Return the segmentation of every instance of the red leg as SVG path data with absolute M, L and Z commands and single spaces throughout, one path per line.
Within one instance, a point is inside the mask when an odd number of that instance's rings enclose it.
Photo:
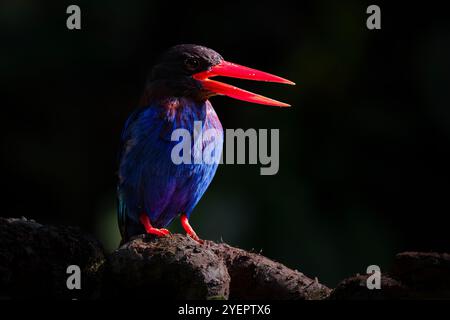
M 162 228 L 161 229 L 155 228 L 151 225 L 149 217 L 144 213 L 140 215 L 140 221 L 144 226 L 145 229 L 148 234 L 152 234 L 158 236 L 158 237 L 162 237 L 167 235 L 170 234 L 169 230 Z
M 193 229 L 190 225 L 187 217 L 186 214 L 182 214 L 180 218 L 181 219 L 181 223 L 183 227 L 183 228 L 190 237 L 196 241 L 202 244 L 203 242 L 197 235 Z

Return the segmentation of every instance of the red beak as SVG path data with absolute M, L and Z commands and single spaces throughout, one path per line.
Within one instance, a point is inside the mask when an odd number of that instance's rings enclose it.
M 272 82 L 295 85 L 295 83 L 286 79 L 264 72 L 254 69 L 232 63 L 223 60 L 222 62 L 214 66 L 207 71 L 197 73 L 193 75 L 193 78 L 201 82 L 204 89 L 219 94 L 225 95 L 237 99 L 259 104 L 283 107 L 288 107 L 291 105 L 275 100 L 238 88 L 234 86 L 209 79 L 210 77 L 221 76 L 260 81 Z

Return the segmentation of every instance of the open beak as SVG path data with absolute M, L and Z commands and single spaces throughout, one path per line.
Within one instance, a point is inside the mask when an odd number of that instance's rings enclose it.
M 254 69 L 232 63 L 223 60 L 222 62 L 205 71 L 194 74 L 193 78 L 201 82 L 203 86 L 203 88 L 214 93 L 228 96 L 240 100 L 266 105 L 284 107 L 289 107 L 290 105 L 285 103 L 262 96 L 236 87 L 231 85 L 208 79 L 215 76 L 223 76 L 250 80 L 272 82 L 295 85 L 295 83 L 286 79 L 264 72 Z

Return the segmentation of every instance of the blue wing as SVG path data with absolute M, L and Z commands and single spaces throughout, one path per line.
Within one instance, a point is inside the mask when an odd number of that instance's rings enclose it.
M 206 190 L 212 180 L 217 168 L 217 163 L 211 164 L 174 164 L 171 159 L 171 151 L 178 141 L 171 141 L 171 135 L 174 129 L 180 128 L 187 129 L 193 137 L 194 121 L 202 121 L 202 130 L 215 129 L 217 133 L 212 141 L 204 141 L 203 148 L 207 147 L 209 143 L 214 143 L 214 152 L 220 155 L 222 151 L 223 132 L 218 118 L 209 102 L 199 105 L 184 100 L 178 109 L 172 110 L 165 105 L 153 105 L 139 110 L 132 114 L 126 123 L 122 136 L 120 156 L 118 195 L 118 216 L 122 237 L 126 237 L 145 232 L 139 222 L 139 214 L 146 213 L 149 217 L 152 225 L 158 228 L 165 227 L 180 213 L 186 213 L 189 217 L 192 211 Z

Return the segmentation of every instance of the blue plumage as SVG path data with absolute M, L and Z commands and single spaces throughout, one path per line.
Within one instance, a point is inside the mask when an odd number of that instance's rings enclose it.
M 130 236 L 146 232 L 139 220 L 140 214 L 144 213 L 148 215 L 153 227 L 158 228 L 165 228 L 178 214 L 185 213 L 188 218 L 211 182 L 216 171 L 218 164 L 195 163 L 187 164 L 174 164 L 171 158 L 172 149 L 180 141 L 171 141 L 172 132 L 179 128 L 185 128 L 194 138 L 194 121 L 201 121 L 203 133 L 212 128 L 217 136 L 202 143 L 202 148 L 210 147 L 219 157 L 222 151 L 223 130 L 219 120 L 209 101 L 197 102 L 188 98 L 172 98 L 152 101 L 148 106 L 139 109 L 132 114 L 125 125 L 121 140 L 122 146 L 121 151 L 119 173 L 118 201 L 119 224 L 123 238 L 127 240 Z M 193 138 L 191 148 L 196 144 Z

